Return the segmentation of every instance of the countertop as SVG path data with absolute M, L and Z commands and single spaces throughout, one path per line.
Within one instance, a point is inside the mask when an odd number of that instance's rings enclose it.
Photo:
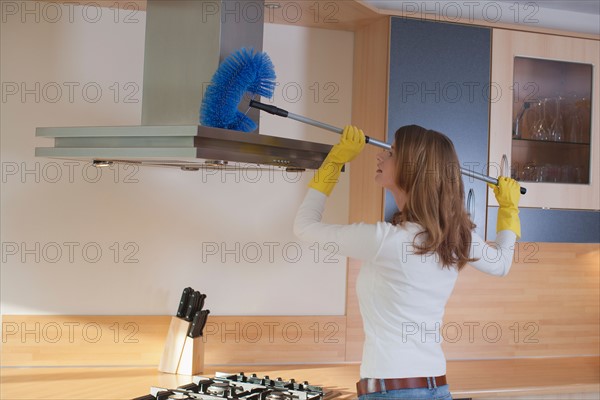
M 587 398 L 595 398 L 600 391 L 600 357 L 565 357 L 554 358 L 466 361 L 449 361 L 447 371 L 450 387 L 454 398 L 522 398 L 526 396 L 574 393 L 587 394 Z M 192 382 L 190 376 L 159 373 L 155 367 L 93 367 L 15 368 L 5 367 L 0 370 L 0 396 L 1 400 L 48 399 L 129 399 L 148 394 L 151 386 L 174 387 Z M 287 379 L 294 378 L 299 381 L 308 381 L 312 384 L 322 386 L 337 399 L 355 399 L 355 383 L 359 376 L 359 364 L 311 364 L 313 365 L 207 366 L 201 375 L 210 377 L 217 371 L 254 373 Z

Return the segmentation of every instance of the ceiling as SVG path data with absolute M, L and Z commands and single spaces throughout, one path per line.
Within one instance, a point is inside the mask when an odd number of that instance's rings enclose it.
M 454 1 L 433 1 L 429 0 L 421 1 L 386 0 L 363 0 L 367 3 L 379 9 L 399 11 L 407 17 L 420 17 L 431 19 L 435 17 L 442 21 L 454 22 L 460 17 L 470 20 L 481 20 L 491 23 L 502 23 L 545 28 L 600 35 L 600 0 L 574 0 L 570 1 L 550 0 L 515 0 L 471 1 L 464 0 Z
M 540 8 L 545 8 L 590 14 L 595 15 L 600 17 L 600 0 L 573 0 L 569 1 L 547 0 L 537 0 L 536 2 Z M 507 0 L 497 0 L 504 3 L 519 3 L 522 5 L 529 3 L 533 1 L 527 1 L 519 0 L 521 1 Z

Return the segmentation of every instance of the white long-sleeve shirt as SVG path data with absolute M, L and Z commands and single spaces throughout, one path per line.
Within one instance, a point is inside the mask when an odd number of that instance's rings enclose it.
M 457 268 L 443 268 L 436 254 L 417 255 L 413 245 L 415 235 L 423 230 L 417 223 L 405 223 L 401 226 L 395 226 L 389 223 L 337 225 L 321 223 L 322 214 L 327 196 L 310 188 L 295 218 L 294 232 L 303 241 L 323 243 L 335 243 L 339 254 L 364 261 L 359 272 L 356 288 L 365 332 L 362 362 L 360 372 L 362 378 L 394 378 L 439 376 L 446 374 L 446 362 L 442 349 L 441 329 L 445 306 L 458 276 Z M 479 260 L 470 264 L 479 270 L 492 275 L 503 276 L 508 273 L 512 263 L 516 235 L 510 231 L 500 231 L 497 236 L 495 246 L 491 246 L 473 232 L 469 256 Z

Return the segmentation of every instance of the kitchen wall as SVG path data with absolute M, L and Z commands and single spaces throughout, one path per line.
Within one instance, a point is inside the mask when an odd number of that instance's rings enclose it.
M 1 213 L 1 314 L 173 314 L 183 288 L 189 286 L 208 294 L 206 306 L 216 315 L 339 315 L 345 313 L 346 259 L 336 254 L 331 255 L 309 243 L 299 243 L 291 231 L 292 221 L 312 173 L 288 174 L 281 171 L 188 172 L 154 168 L 117 167 L 99 170 L 84 162 L 34 158 L 34 148 L 52 145 L 48 140 L 35 137 L 35 127 L 140 125 L 145 15 L 143 11 L 31 2 L 11 2 L 13 9 L 3 9 L 1 29 L 2 88 L 1 121 L 2 208 Z M 273 103 L 290 111 L 342 127 L 351 120 L 353 33 L 267 24 L 265 30 L 264 49 L 273 59 L 279 82 Z M 337 141 L 337 135 L 293 121 L 272 116 L 261 116 L 261 133 L 333 144 Z M 330 222 L 347 223 L 349 182 L 347 173 L 330 199 L 324 218 Z

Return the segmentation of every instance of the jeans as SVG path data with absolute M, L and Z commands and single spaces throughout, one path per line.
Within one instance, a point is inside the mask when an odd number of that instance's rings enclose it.
M 444 385 L 434 388 L 418 388 L 410 389 L 392 390 L 373 393 L 363 395 L 358 398 L 360 400 L 397 400 L 395 399 L 404 400 L 453 400 L 449 390 L 449 385 Z

